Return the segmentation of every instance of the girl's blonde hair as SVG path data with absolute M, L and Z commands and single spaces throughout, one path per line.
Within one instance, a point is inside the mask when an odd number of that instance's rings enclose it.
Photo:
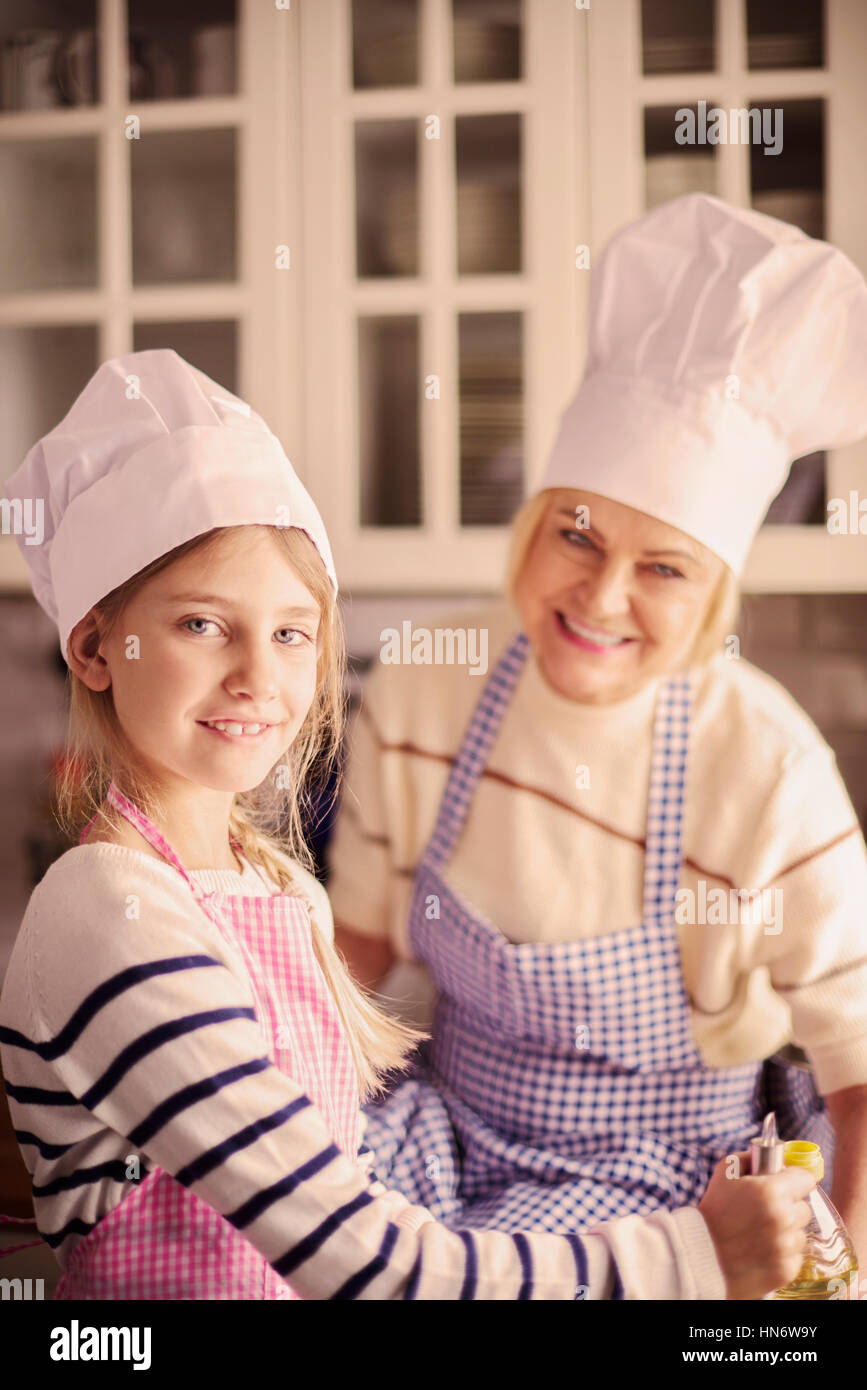
M 304 837 L 303 822 L 315 812 L 315 794 L 338 768 L 346 719 L 345 694 L 346 651 L 341 617 L 325 567 L 311 539 L 298 528 L 256 526 L 272 535 L 282 554 L 317 601 L 321 617 L 317 645 L 317 679 L 314 699 L 299 732 L 266 779 L 252 791 L 234 795 L 228 832 L 239 841 L 244 856 L 278 884 L 282 892 L 304 896 L 304 888 L 295 881 L 281 854 L 287 853 L 311 871 L 315 862 Z M 157 825 L 164 819 L 166 809 L 157 782 L 142 765 L 118 722 L 111 689 L 93 691 L 70 668 L 68 672 L 69 716 L 65 758 L 61 760 L 56 797 L 58 822 L 66 835 L 77 842 L 84 823 L 97 813 L 117 830 L 121 828 L 105 798 L 111 781 Z M 375 1003 L 372 995 L 355 981 L 335 947 L 312 921 L 312 936 L 315 953 L 337 1004 L 355 1060 L 362 1101 L 383 1092 L 387 1073 L 405 1068 L 411 1051 L 429 1035 L 385 1014 Z M 216 528 L 172 549 L 120 585 L 93 607 L 97 628 L 88 634 L 87 655 L 95 654 L 100 642 L 111 634 L 128 604 L 149 581 L 181 558 L 196 553 L 204 562 L 216 547 L 232 545 L 250 526 Z
M 683 662 L 684 666 L 705 664 L 718 652 L 725 638 L 733 633 L 738 617 L 740 598 L 736 577 L 728 566 L 724 565 L 722 573 L 711 595 L 702 623 L 690 651 Z M 571 505 L 571 489 L 545 489 L 526 500 L 515 515 L 512 522 L 505 584 L 507 596 L 515 607 L 517 582 L 533 541 L 552 500 L 564 500 L 567 506 Z

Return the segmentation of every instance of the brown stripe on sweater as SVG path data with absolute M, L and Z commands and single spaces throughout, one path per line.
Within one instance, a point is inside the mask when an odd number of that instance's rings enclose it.
M 521 782 L 507 775 L 485 767 L 479 775 L 517 791 L 522 791 L 541 798 L 606 833 L 646 851 L 646 838 L 633 836 L 598 818 L 592 816 L 545 789 Z M 382 737 L 369 714 L 362 706 L 367 722 L 382 751 L 403 753 L 452 765 L 456 758 L 446 754 L 433 752 L 410 742 L 390 743 Z M 827 852 L 853 834 L 860 833 L 860 827 L 857 823 L 832 839 L 800 857 L 778 872 L 764 887 L 768 888 L 796 869 Z M 701 878 L 726 885 L 730 889 L 737 888 L 736 882 L 726 875 L 707 869 L 688 856 L 683 863 Z M 414 870 L 398 870 L 399 873 L 410 873 Z
M 860 825 L 855 824 L 816 849 L 802 856 L 782 870 L 770 882 L 767 887 L 806 863 L 826 852 L 854 834 L 860 834 Z
M 625 841 L 644 851 L 647 847 L 645 838 L 632 836 L 574 806 L 545 789 L 521 782 L 504 774 L 485 767 L 480 774 L 481 778 L 497 782 L 514 790 L 526 792 L 545 800 L 615 838 Z M 422 748 L 408 741 L 393 743 L 387 741 L 380 735 L 368 713 L 366 718 L 381 750 L 387 752 L 399 752 L 452 765 L 455 761 L 454 757 Z M 733 888 L 736 884 L 726 876 L 706 870 L 688 857 L 684 862 L 699 874 Z

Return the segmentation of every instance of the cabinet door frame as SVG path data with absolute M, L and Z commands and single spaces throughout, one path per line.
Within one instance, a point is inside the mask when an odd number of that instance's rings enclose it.
M 588 213 L 585 15 L 566 4 L 524 0 L 525 80 L 450 85 L 446 68 L 451 7 L 448 0 L 421 0 L 421 83 L 416 87 L 351 90 L 350 51 L 351 0 L 318 0 L 300 5 L 301 153 L 303 205 L 304 438 L 302 471 L 328 526 L 342 585 L 363 592 L 495 592 L 502 586 L 509 527 L 460 528 L 454 521 L 457 508 L 456 310 L 519 309 L 524 313 L 525 492 L 533 491 L 554 437 L 559 416 L 581 375 L 588 286 L 587 273 L 575 268 L 575 245 L 589 241 Z M 440 376 L 441 399 L 421 402 L 420 439 L 424 525 L 417 527 L 362 528 L 357 521 L 358 464 L 357 395 L 354 339 L 357 312 L 419 313 L 421 373 Z M 523 111 L 524 133 L 522 165 L 524 272 L 515 276 L 457 277 L 446 265 L 454 221 L 453 122 L 455 112 Z M 440 140 L 419 139 L 422 255 L 429 277 L 395 282 L 355 279 L 352 133 L 354 118 L 424 117 L 440 116 Z

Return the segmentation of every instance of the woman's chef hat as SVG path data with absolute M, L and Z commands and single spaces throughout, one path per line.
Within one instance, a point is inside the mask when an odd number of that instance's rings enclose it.
M 565 411 L 540 488 L 571 487 L 593 491 L 665 521 L 702 542 L 738 573 L 771 501 L 785 483 L 792 460 L 816 450 L 850 444 L 867 433 L 867 285 L 860 271 L 840 250 L 781 221 L 704 194 L 689 194 L 665 203 L 615 234 L 605 247 L 592 278 L 588 356 L 581 387 Z
M 154 560 L 187 541 L 214 528 L 260 523 L 302 529 L 316 546 L 337 594 L 337 582 L 330 546 L 321 516 L 271 430 L 249 406 L 168 348 L 127 354 L 102 363 L 59 424 L 32 447 L 21 465 L 5 485 L 5 495 L 45 515 L 35 544 L 16 526 L 16 539 L 30 569 L 34 596 L 58 627 L 64 660 L 70 631 L 95 603 Z

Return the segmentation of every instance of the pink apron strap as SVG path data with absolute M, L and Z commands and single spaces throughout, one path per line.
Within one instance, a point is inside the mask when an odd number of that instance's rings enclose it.
M 181 875 L 199 901 L 206 897 L 202 889 L 189 875 L 173 849 L 157 828 L 112 782 L 109 786 L 106 798 L 142 835 L 160 855 L 170 862 Z M 83 829 L 78 842 L 83 843 L 94 820 L 94 815 Z M 234 837 L 230 837 L 231 844 L 237 850 L 241 849 L 240 842 Z

